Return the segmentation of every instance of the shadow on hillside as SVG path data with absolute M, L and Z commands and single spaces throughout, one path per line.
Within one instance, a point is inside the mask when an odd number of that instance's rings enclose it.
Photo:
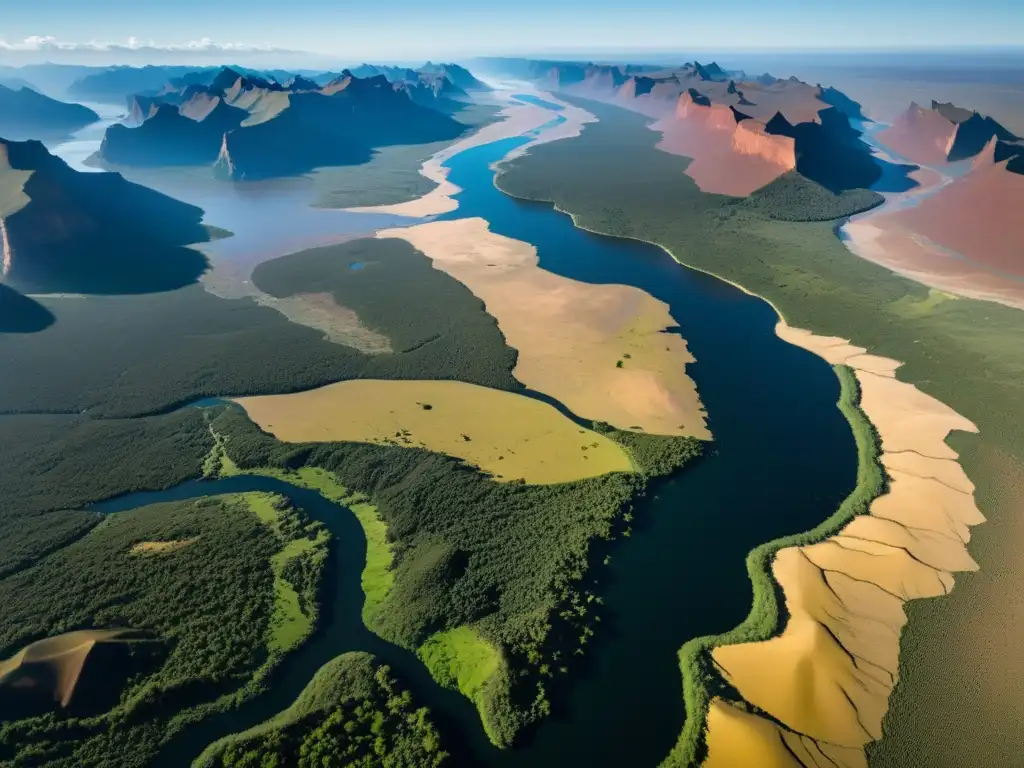
M 0 333 L 34 333 L 42 330 L 53 324 L 55 318 L 47 309 L 32 299 L 5 285 L 0 284 Z

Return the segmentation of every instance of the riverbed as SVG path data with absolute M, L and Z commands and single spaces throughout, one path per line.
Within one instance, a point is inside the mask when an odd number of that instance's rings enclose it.
M 288 706 L 322 662 L 348 650 L 367 650 L 388 662 L 439 717 L 450 744 L 465 746 L 480 763 L 503 766 L 655 766 L 667 755 L 679 735 L 685 716 L 677 651 L 690 638 L 725 631 L 740 623 L 750 609 L 751 589 L 744 562 L 748 551 L 763 542 L 812 528 L 830 515 L 855 484 L 856 454 L 849 426 L 836 407 L 840 386 L 829 364 L 775 336 L 776 312 L 765 302 L 708 275 L 682 267 L 657 246 L 587 233 L 549 205 L 514 200 L 495 188 L 493 165 L 530 138 L 506 139 L 470 149 L 448 159 L 449 180 L 459 187 L 457 210 L 441 218 L 484 217 L 494 232 L 536 245 L 542 269 L 590 284 L 630 284 L 665 302 L 697 361 L 686 369 L 698 386 L 715 440 L 704 460 L 656 487 L 636 511 L 632 536 L 616 545 L 601 583 L 606 615 L 585 670 L 530 742 L 503 754 L 483 743 L 479 719 L 470 702 L 433 684 L 416 657 L 379 639 L 362 626 L 360 578 L 366 544 L 354 517 L 313 493 L 265 479 L 240 478 L 181 486 L 162 493 L 127 497 L 104 505 L 105 511 L 209 493 L 266 490 L 284 493 L 330 528 L 336 539 L 330 610 L 324 611 L 322 631 L 285 661 L 269 692 L 234 712 L 212 718 L 189 729 L 166 750 L 165 765 L 180 765 L 218 737 L 254 725 Z M 238 194 L 231 199 L 240 219 L 257 215 L 261 242 L 303 231 L 290 214 L 302 207 L 298 197 Z M 182 187 L 176 196 L 196 204 L 218 205 L 216 187 L 198 194 Z M 215 269 L 227 250 L 244 258 L 244 240 L 207 249 Z M 363 219 L 349 231 L 369 231 L 385 225 L 378 219 Z M 325 221 L 342 222 L 323 210 L 312 212 Z M 229 226 L 224 220 L 208 216 L 208 223 Z

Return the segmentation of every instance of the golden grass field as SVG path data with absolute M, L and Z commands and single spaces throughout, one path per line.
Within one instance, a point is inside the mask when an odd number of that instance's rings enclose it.
M 405 239 L 431 259 L 436 267 L 463 283 L 484 303 L 510 345 L 519 351 L 514 376 L 528 387 L 556 398 L 580 417 L 607 422 L 620 429 L 668 435 L 709 438 L 705 414 L 694 383 L 686 374 L 685 364 L 695 361 L 681 336 L 663 331 L 676 325 L 665 304 L 636 288 L 622 285 L 593 285 L 565 278 L 540 268 L 534 246 L 493 233 L 483 218 L 469 218 L 377 232 L 379 237 Z
M 140 542 L 132 546 L 130 553 L 138 555 L 146 555 L 161 554 L 178 550 L 195 542 L 198 538 L 190 538 L 190 539 L 163 541 L 150 541 Z
M 520 395 L 454 381 L 404 381 L 359 380 L 343 382 L 296 394 L 246 397 L 235 400 L 261 428 L 286 442 L 312 442 L 345 441 L 392 444 L 413 448 L 418 447 L 460 458 L 504 481 L 522 479 L 533 484 L 568 482 L 618 471 L 632 471 L 632 462 L 622 447 L 603 436 L 579 426 L 548 404 Z

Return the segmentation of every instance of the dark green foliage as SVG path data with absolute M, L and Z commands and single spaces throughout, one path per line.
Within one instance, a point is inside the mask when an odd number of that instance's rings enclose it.
M 598 619 L 596 609 L 577 586 L 589 571 L 595 543 L 613 537 L 623 513 L 647 482 L 642 475 L 619 473 L 572 483 L 539 486 L 495 482 L 454 459 L 416 449 L 364 444 L 282 444 L 261 432 L 236 409 L 225 409 L 213 422 L 214 429 L 226 439 L 227 454 L 242 468 L 314 466 L 333 472 L 347 489 L 369 495 L 386 525 L 396 553 L 395 582 L 385 609 L 375 616 L 372 630 L 403 647 L 416 648 L 432 633 L 472 623 L 504 654 L 510 668 L 484 692 L 484 706 L 491 729 L 507 743 L 525 726 L 548 712 L 543 682 L 558 657 L 569 659 Z M 673 471 L 699 453 L 699 442 L 689 438 L 656 438 L 637 434 L 622 439 L 652 475 Z
M 841 387 L 838 406 L 850 424 L 858 449 L 858 474 L 856 487 L 831 516 L 812 530 L 771 541 L 754 549 L 747 557 L 747 568 L 753 587 L 753 604 L 747 618 L 738 627 L 720 635 L 696 638 L 685 644 L 679 653 L 684 673 L 684 694 L 688 716 L 682 736 L 665 767 L 678 766 L 682 768 L 699 764 L 704 756 L 703 729 L 710 697 L 716 695 L 737 698 L 716 667 L 710 651 L 716 646 L 765 641 L 781 632 L 786 620 L 785 607 L 781 602 L 778 588 L 771 575 L 771 564 L 780 549 L 814 544 L 836 534 L 855 516 L 868 514 L 871 502 L 886 491 L 887 480 L 880 461 L 881 442 L 874 427 L 860 408 L 860 390 L 853 370 L 845 366 L 835 366 Z
M 293 705 L 271 720 L 247 732 L 223 739 L 205 752 L 199 763 L 206 768 L 284 768 L 289 765 L 304 768 L 330 768 L 348 766 L 395 768 L 425 768 L 445 764 L 447 755 L 441 748 L 440 738 L 425 708 L 415 708 L 411 695 L 391 674 L 388 666 L 378 666 L 369 654 L 349 653 L 338 657 L 321 669 Z
M 667 475 L 698 457 L 703 449 L 703 443 L 695 438 L 681 438 L 618 430 L 605 423 L 595 422 L 593 426 L 596 431 L 608 437 L 626 448 L 638 470 L 650 477 L 657 477 Z
M 485 305 L 460 283 L 432 266 L 431 262 L 403 239 L 365 239 L 303 252 L 266 262 L 254 269 L 252 281 L 261 290 L 279 299 L 301 293 L 330 292 L 336 303 L 356 311 L 362 323 L 388 337 L 395 352 L 403 355 L 402 365 L 416 367 L 424 379 L 456 379 L 504 389 L 520 388 L 509 373 L 515 364 L 515 351 L 507 347 L 494 319 L 486 314 Z M 368 378 L 398 378 L 390 373 L 396 366 L 394 355 L 377 355 L 362 362 Z M 364 265 L 358 269 L 350 269 L 353 264 Z
M 194 410 L 165 416 L 133 420 L 97 421 L 75 416 L 12 416 L 0 418 L 0 461 L 5 469 L 0 474 L 0 542 L 0 576 L 24 566 L 81 535 L 99 521 L 95 514 L 83 511 L 68 511 L 87 503 L 138 490 L 166 488 L 200 474 L 204 457 L 214 443 L 200 411 Z
M 197 501 L 160 504 L 110 516 L 93 531 L 32 567 L 0 580 L 0 657 L 7 657 L 30 642 L 79 628 L 129 627 L 151 630 L 165 647 L 166 659 L 153 673 L 131 681 L 121 695 L 121 704 L 109 714 L 88 719 L 50 715 L 7 723 L 0 732 L 0 750 L 10 757 L 37 744 L 55 765 L 144 765 L 184 711 L 244 686 L 266 659 L 265 640 L 274 598 L 270 557 L 282 546 L 279 538 L 252 513 L 241 497 L 214 497 Z M 189 540 L 193 543 L 165 554 L 141 555 L 130 552 L 137 542 Z
M 879 193 L 866 189 L 845 190 L 837 194 L 810 180 L 795 171 L 791 171 L 758 190 L 738 204 L 774 219 L 786 221 L 829 221 L 848 217 L 869 210 L 882 204 L 885 198 Z
M 159 412 L 203 397 L 290 392 L 353 378 L 456 379 L 507 390 L 521 388 L 510 374 L 516 358 L 480 301 L 455 280 L 431 268 L 429 260 L 403 242 L 369 240 L 309 251 L 262 265 L 254 279 L 280 296 L 303 290 L 331 290 L 356 304 L 376 329 L 394 339 L 398 353 L 372 356 L 325 340 L 320 331 L 291 323 L 276 311 L 247 299 L 227 300 L 213 296 L 198 286 L 145 297 L 95 297 L 86 301 L 42 300 L 60 319 L 52 327 L 31 336 L 0 334 L 0 352 L 8 374 L 0 379 L 0 409 L 9 412 L 81 412 L 107 417 Z M 362 270 L 348 270 L 346 259 L 372 261 Z
M 532 148 L 529 154 L 505 164 L 498 186 L 520 197 L 553 201 L 590 231 L 637 237 L 664 246 L 681 262 L 723 277 L 769 300 L 793 326 L 848 339 L 880 355 L 904 361 L 897 374 L 967 417 L 979 427 L 980 436 L 954 436 L 962 464 L 977 488 L 977 498 L 991 500 L 994 513 L 1011 514 L 1020 489 L 994 459 L 1010 462 L 1024 457 L 1024 438 L 1019 417 L 1024 409 L 1024 315 L 1019 310 L 965 298 L 949 300 L 923 286 L 851 254 L 836 237 L 831 222 L 797 224 L 774 221 L 740 203 L 723 210 L 723 199 L 701 193 L 682 172 L 687 162 L 654 149 L 657 135 L 645 128 L 645 119 L 605 105 L 583 102 L 582 106 L 601 117 L 577 138 Z M 991 565 L 943 600 L 912 602 L 910 610 L 928 621 L 913 621 L 913 643 L 905 632 L 899 677 L 930 681 L 931 697 L 915 687 L 897 686 L 890 705 L 902 715 L 885 723 L 886 733 L 902 728 L 901 738 L 887 738 L 872 750 L 872 759 L 880 764 L 900 766 L 922 759 L 934 765 L 976 765 L 980 751 L 995 760 L 998 744 L 1019 743 L 1019 716 L 1010 710 L 986 723 L 1001 739 L 969 738 L 963 729 L 949 736 L 953 724 L 989 701 L 974 684 L 985 662 L 970 649 L 967 629 L 987 620 L 992 583 L 985 573 L 1013 572 L 1016 552 L 1002 545 L 1006 537 L 989 538 L 983 530 L 971 543 L 977 557 L 988 556 Z M 963 627 L 959 641 L 950 640 L 949 627 Z M 939 722 L 947 724 L 941 739 L 934 737 Z

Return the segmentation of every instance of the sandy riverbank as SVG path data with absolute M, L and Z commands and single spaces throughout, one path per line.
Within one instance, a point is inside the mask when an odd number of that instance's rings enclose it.
M 585 284 L 540 269 L 534 246 L 492 233 L 484 219 L 472 218 L 380 231 L 378 237 L 404 238 L 433 261 L 434 266 L 463 283 L 483 301 L 507 340 L 519 353 L 514 375 L 528 387 L 554 397 L 580 417 L 607 422 L 619 428 L 660 434 L 710 437 L 696 387 L 685 372 L 685 364 L 694 360 L 681 336 L 663 332 L 676 324 L 666 305 L 632 286 Z
M 349 212 L 386 214 L 421 218 L 450 212 L 457 209 L 459 203 L 453 198 L 461 189 L 447 180 L 448 170 L 444 165 L 447 160 L 463 151 L 504 139 L 517 137 L 537 130 L 560 115 L 565 121 L 541 132 L 527 143 L 510 153 L 509 157 L 518 156 L 532 146 L 578 135 L 583 125 L 596 119 L 586 111 L 566 104 L 546 93 L 536 93 L 543 98 L 564 108 L 557 112 L 535 105 L 514 101 L 510 92 L 499 92 L 499 97 L 507 103 L 500 114 L 502 119 L 487 125 L 474 133 L 442 150 L 427 160 L 421 168 L 420 174 L 439 185 L 424 196 L 408 202 L 388 205 L 348 208 Z M 525 87 L 522 92 L 531 91 Z
M 882 721 L 898 677 L 899 637 L 906 622 L 905 601 L 948 594 L 954 586 L 954 573 L 977 569 L 967 550 L 971 527 L 985 521 L 973 500 L 973 487 L 944 438 L 953 430 L 977 432 L 975 425 L 945 405 L 894 376 L 900 362 L 873 355 L 843 339 L 818 336 L 779 322 L 776 333 L 783 339 L 823 357 L 827 362 L 853 367 L 861 390 L 861 408 L 878 431 L 882 446 L 881 462 L 889 480 L 888 492 L 871 502 L 869 514 L 852 519 L 838 534 L 815 545 L 781 549 L 772 564 L 772 574 L 784 593 L 788 619 L 783 634 L 768 641 L 717 647 L 712 656 L 726 678 L 745 699 L 778 721 L 744 713 L 720 699 L 713 702 L 708 720 L 709 768 L 732 768 L 743 755 L 758 755 L 758 764 L 815 768 L 823 762 L 842 768 L 866 768 L 864 745 L 882 737 Z

